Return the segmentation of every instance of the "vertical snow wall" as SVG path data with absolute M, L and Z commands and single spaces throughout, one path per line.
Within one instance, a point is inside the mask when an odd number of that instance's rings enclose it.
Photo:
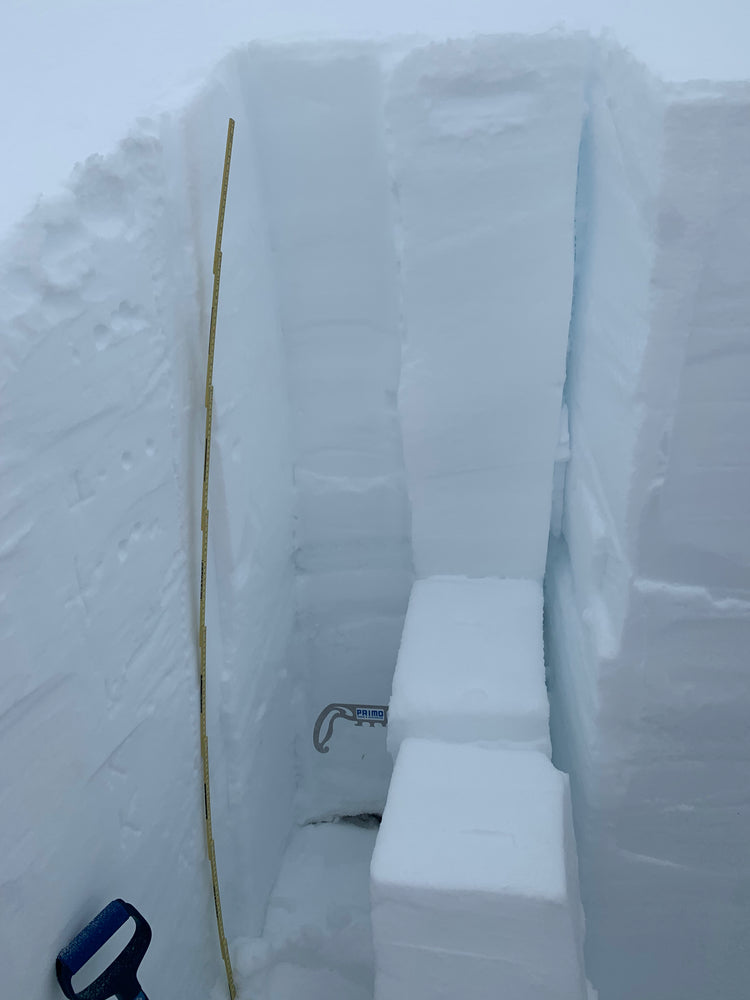
M 745 977 L 737 936 L 747 883 L 742 676 L 736 655 L 748 630 L 747 469 L 740 436 L 748 404 L 743 324 L 748 197 L 735 165 L 747 157 L 747 92 L 743 87 L 671 92 L 615 50 L 577 38 L 477 39 L 398 52 L 372 44 L 250 48 L 231 57 L 182 113 L 140 125 L 114 155 L 79 168 L 65 197 L 41 203 L 6 242 L 2 253 L 3 391 L 2 635 L 10 666 L 0 717 L 3 824 L 0 918 L 14 990 L 51 998 L 53 952 L 105 901 L 122 892 L 147 912 L 157 933 L 143 974 L 154 992 L 206 993 L 219 972 L 203 845 L 197 736 L 195 630 L 204 371 L 214 229 L 226 117 L 237 117 L 216 362 L 208 622 L 213 798 L 228 934 L 256 934 L 292 822 L 381 807 L 389 778 L 382 731 L 340 728 L 328 759 L 313 754 L 309 734 L 317 712 L 330 700 L 386 700 L 412 573 L 543 575 L 573 276 L 574 196 L 576 268 L 566 391 L 572 446 L 561 529 L 547 560 L 547 632 L 556 759 L 572 772 L 589 934 L 587 961 L 603 999 L 738 996 Z
M 575 180 L 583 106 L 583 86 L 590 50 L 588 38 L 508 38 L 475 39 L 425 47 L 407 56 L 395 70 L 388 103 L 395 182 L 400 218 L 406 334 L 400 396 L 407 472 L 412 511 L 415 567 L 418 575 L 455 574 L 543 579 L 549 527 L 554 457 L 558 442 L 573 275 Z
M 383 80 L 379 50 L 372 44 L 250 49 L 245 62 L 246 84 L 257 132 L 290 394 L 295 496 L 296 658 L 298 683 L 295 707 L 299 777 L 298 811 L 301 819 L 382 811 L 391 770 L 382 729 L 340 725 L 326 756 L 313 750 L 312 733 L 317 714 L 333 701 L 387 703 L 412 576 L 408 508 L 396 398 L 399 378 L 402 337 L 396 255 L 391 221 L 389 181 L 384 153 Z
M 244 67 L 260 159 L 290 392 L 295 494 L 296 643 L 300 687 L 296 701 L 300 818 L 383 810 L 390 769 L 381 730 L 340 726 L 327 756 L 314 752 L 310 736 L 315 717 L 331 701 L 387 703 L 408 595 L 415 567 L 417 575 L 439 572 L 525 576 L 541 580 L 544 568 L 572 289 L 575 184 L 588 40 L 581 39 L 490 39 L 427 46 L 393 58 L 393 72 L 383 72 L 383 51 L 371 45 L 250 48 Z
M 0 925 L 5 993 L 53 999 L 60 995 L 54 976 L 54 954 L 109 900 L 121 894 L 139 907 L 153 923 L 154 939 L 141 971 L 152 995 L 208 996 L 220 973 L 202 819 L 196 650 L 205 369 L 214 236 L 227 116 L 243 117 L 242 93 L 233 60 L 181 115 L 141 124 L 110 157 L 94 157 L 76 171 L 65 196 L 41 203 L 4 244 L 0 268 L 2 323 L 2 599 L 3 680 L 0 715 Z M 249 129 L 238 127 L 224 243 L 226 253 L 216 360 L 208 596 L 209 692 L 214 811 L 227 927 L 258 930 L 292 820 L 294 781 L 287 650 L 293 626 L 292 481 L 285 378 L 265 219 L 258 195 L 255 154 Z
M 592 80 L 581 150 L 576 275 L 567 388 L 571 450 L 566 486 L 562 541 L 551 548 L 547 579 L 547 643 L 551 669 L 553 742 L 559 764 L 572 774 L 588 935 L 588 971 L 603 1000 L 743 997 L 750 969 L 745 937 L 750 854 L 746 672 L 743 652 L 750 638 L 750 458 L 746 444 L 750 401 L 747 262 L 750 257 L 750 196 L 746 170 L 750 148 L 750 90 L 746 85 L 663 88 L 619 52 L 603 52 Z

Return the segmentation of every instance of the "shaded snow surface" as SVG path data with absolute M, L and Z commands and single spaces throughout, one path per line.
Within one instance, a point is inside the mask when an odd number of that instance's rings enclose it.
M 241 1000 L 330 1000 L 372 1000 L 374 973 L 369 897 L 369 867 L 378 827 L 375 816 L 303 826 L 294 835 L 269 902 L 265 928 L 260 938 L 238 940 L 235 947 L 236 976 Z

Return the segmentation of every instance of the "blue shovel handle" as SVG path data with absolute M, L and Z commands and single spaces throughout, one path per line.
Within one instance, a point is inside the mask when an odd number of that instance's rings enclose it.
M 149 924 L 134 906 L 117 898 L 101 911 L 57 956 L 56 971 L 59 984 L 65 996 L 71 1000 L 106 1000 L 114 995 L 119 1000 L 148 1000 L 137 979 L 137 971 L 151 940 L 152 932 Z M 78 992 L 73 989 L 72 978 L 131 916 L 135 922 L 136 929 L 132 938 L 119 955 L 97 979 L 84 989 Z

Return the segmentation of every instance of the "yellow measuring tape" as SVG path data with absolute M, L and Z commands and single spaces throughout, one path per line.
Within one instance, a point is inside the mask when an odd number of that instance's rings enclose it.
M 229 951 L 224 930 L 217 870 L 215 847 L 212 830 L 206 709 L 206 626 L 205 603 L 207 574 L 208 534 L 208 494 L 213 398 L 212 376 L 222 254 L 221 248 L 235 121 L 229 118 L 213 267 L 214 281 L 211 314 L 205 397 L 206 416 L 204 466 L 201 521 L 202 539 L 199 642 L 200 654 L 200 736 L 203 773 L 205 817 L 208 854 L 211 872 L 218 932 L 231 1000 L 235 1000 L 236 994 Z

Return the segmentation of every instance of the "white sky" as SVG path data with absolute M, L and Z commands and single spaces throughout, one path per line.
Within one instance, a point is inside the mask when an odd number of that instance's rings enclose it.
M 0 168 L 0 235 L 29 208 L 39 194 L 54 191 L 75 163 L 93 152 L 106 152 L 123 136 L 132 121 L 177 88 L 207 70 L 233 45 L 259 38 L 357 37 L 415 33 L 440 37 L 480 32 L 539 31 L 562 25 L 599 31 L 606 29 L 665 79 L 750 79 L 750 0 L 566 0 L 385 0 L 179 0 L 0 0 L 0 102 L 4 155 Z

